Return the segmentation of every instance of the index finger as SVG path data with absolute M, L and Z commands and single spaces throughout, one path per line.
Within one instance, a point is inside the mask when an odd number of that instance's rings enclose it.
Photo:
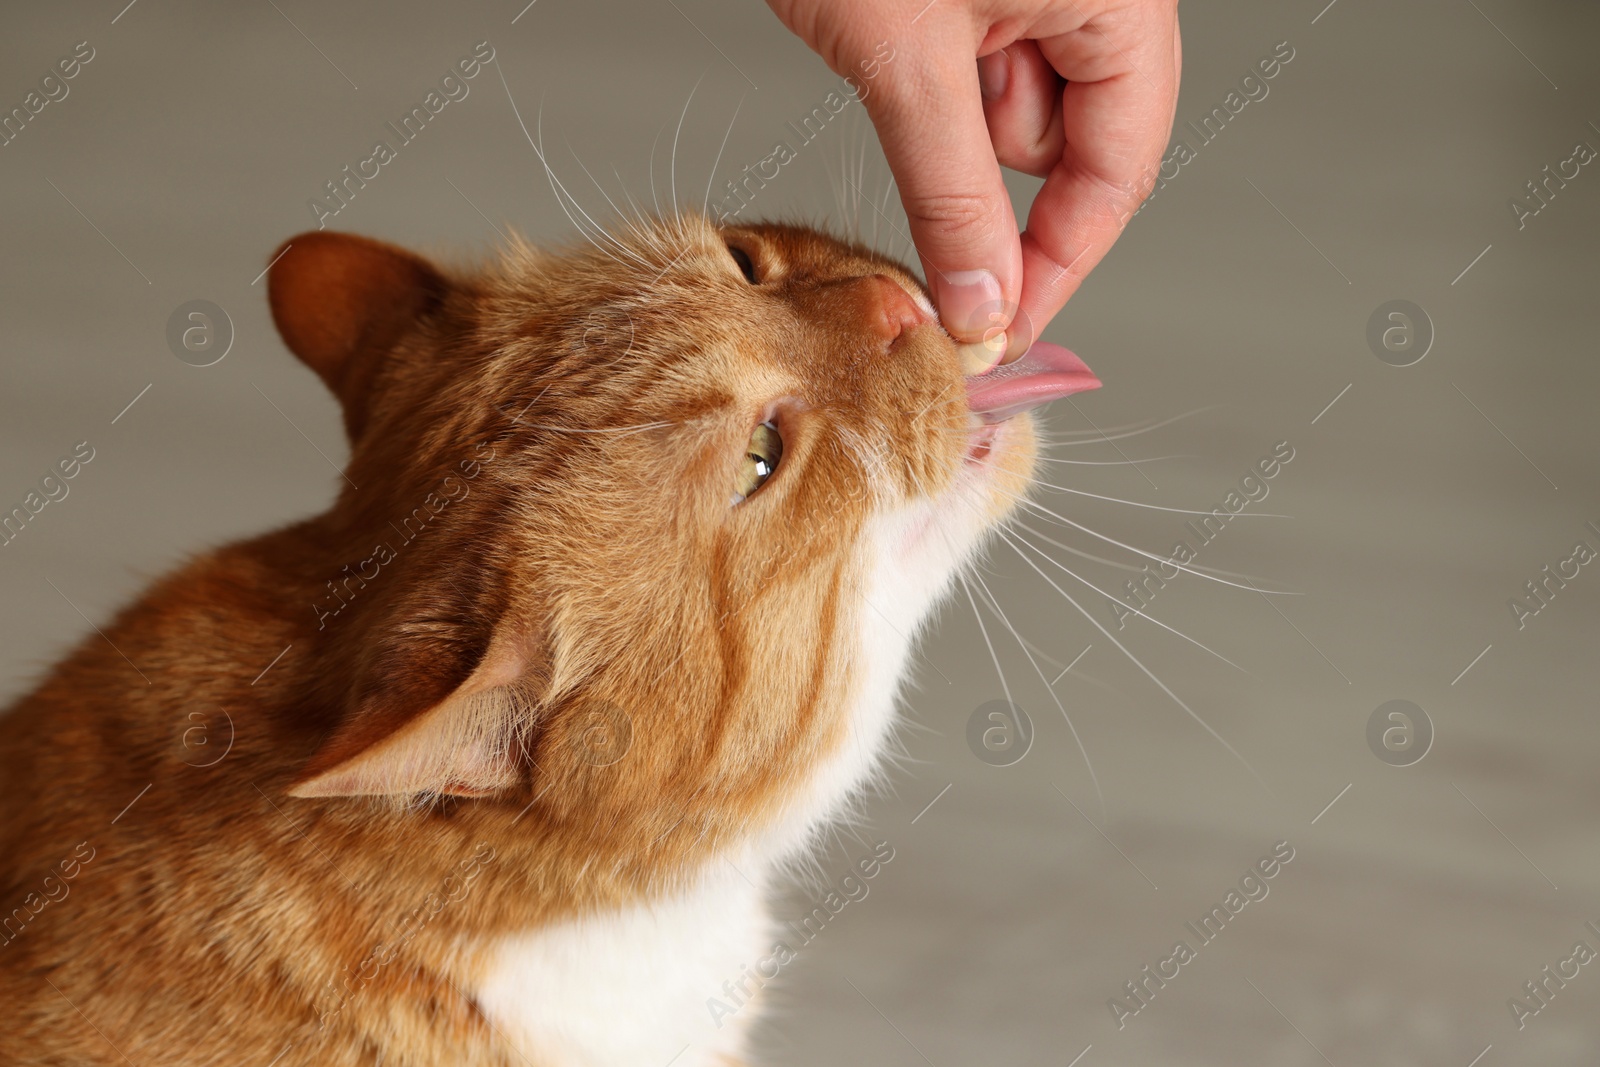
M 988 369 L 1004 351 L 1003 332 L 1012 318 L 1004 309 L 1019 290 L 1022 273 L 1016 221 L 987 128 L 972 49 L 976 47 L 972 27 L 964 20 L 928 18 L 916 47 L 904 48 L 891 77 L 885 79 L 865 101 L 888 163 L 898 186 L 913 240 L 944 326 L 970 353 L 971 370 Z

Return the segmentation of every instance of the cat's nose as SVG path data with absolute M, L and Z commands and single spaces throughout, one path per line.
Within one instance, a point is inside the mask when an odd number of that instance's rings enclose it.
M 913 298 L 901 284 L 884 274 L 879 273 L 862 277 L 857 283 L 867 291 L 867 328 L 891 344 L 912 327 L 933 321 L 933 316 Z

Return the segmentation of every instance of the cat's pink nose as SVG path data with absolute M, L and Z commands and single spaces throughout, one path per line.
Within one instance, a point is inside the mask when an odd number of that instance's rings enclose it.
M 918 304 L 901 284 L 884 274 L 872 274 L 861 279 L 860 284 L 869 290 L 867 327 L 886 341 L 891 343 L 912 327 L 933 321 L 932 316 Z

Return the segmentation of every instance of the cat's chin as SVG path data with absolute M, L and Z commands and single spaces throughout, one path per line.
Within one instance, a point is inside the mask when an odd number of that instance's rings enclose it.
M 985 504 L 986 526 L 1000 522 L 1015 508 L 1031 483 L 1037 447 L 1034 420 L 1030 413 L 1022 412 L 1003 419 L 991 421 L 976 418 L 969 431 L 962 472 L 954 488 L 956 492 L 980 496 Z
M 1033 417 L 1025 412 L 1001 420 L 989 421 L 972 417 L 960 467 L 952 484 L 931 499 L 926 499 L 905 513 L 892 539 L 893 552 L 901 558 L 953 574 L 980 545 L 986 533 L 1005 520 L 1018 505 L 1031 484 L 1037 445 Z
M 964 463 L 970 466 L 981 466 L 991 455 L 996 434 L 1004 424 L 1003 422 L 984 422 L 979 420 L 978 424 L 969 432 L 969 440 L 963 457 Z

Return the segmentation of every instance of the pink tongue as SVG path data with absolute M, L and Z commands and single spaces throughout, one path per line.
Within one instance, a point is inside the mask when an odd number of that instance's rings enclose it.
M 969 407 L 987 422 L 994 423 L 1064 396 L 1098 388 L 1103 384 L 1076 355 L 1061 346 L 1037 341 L 1014 363 L 998 366 L 982 375 L 966 377 Z

